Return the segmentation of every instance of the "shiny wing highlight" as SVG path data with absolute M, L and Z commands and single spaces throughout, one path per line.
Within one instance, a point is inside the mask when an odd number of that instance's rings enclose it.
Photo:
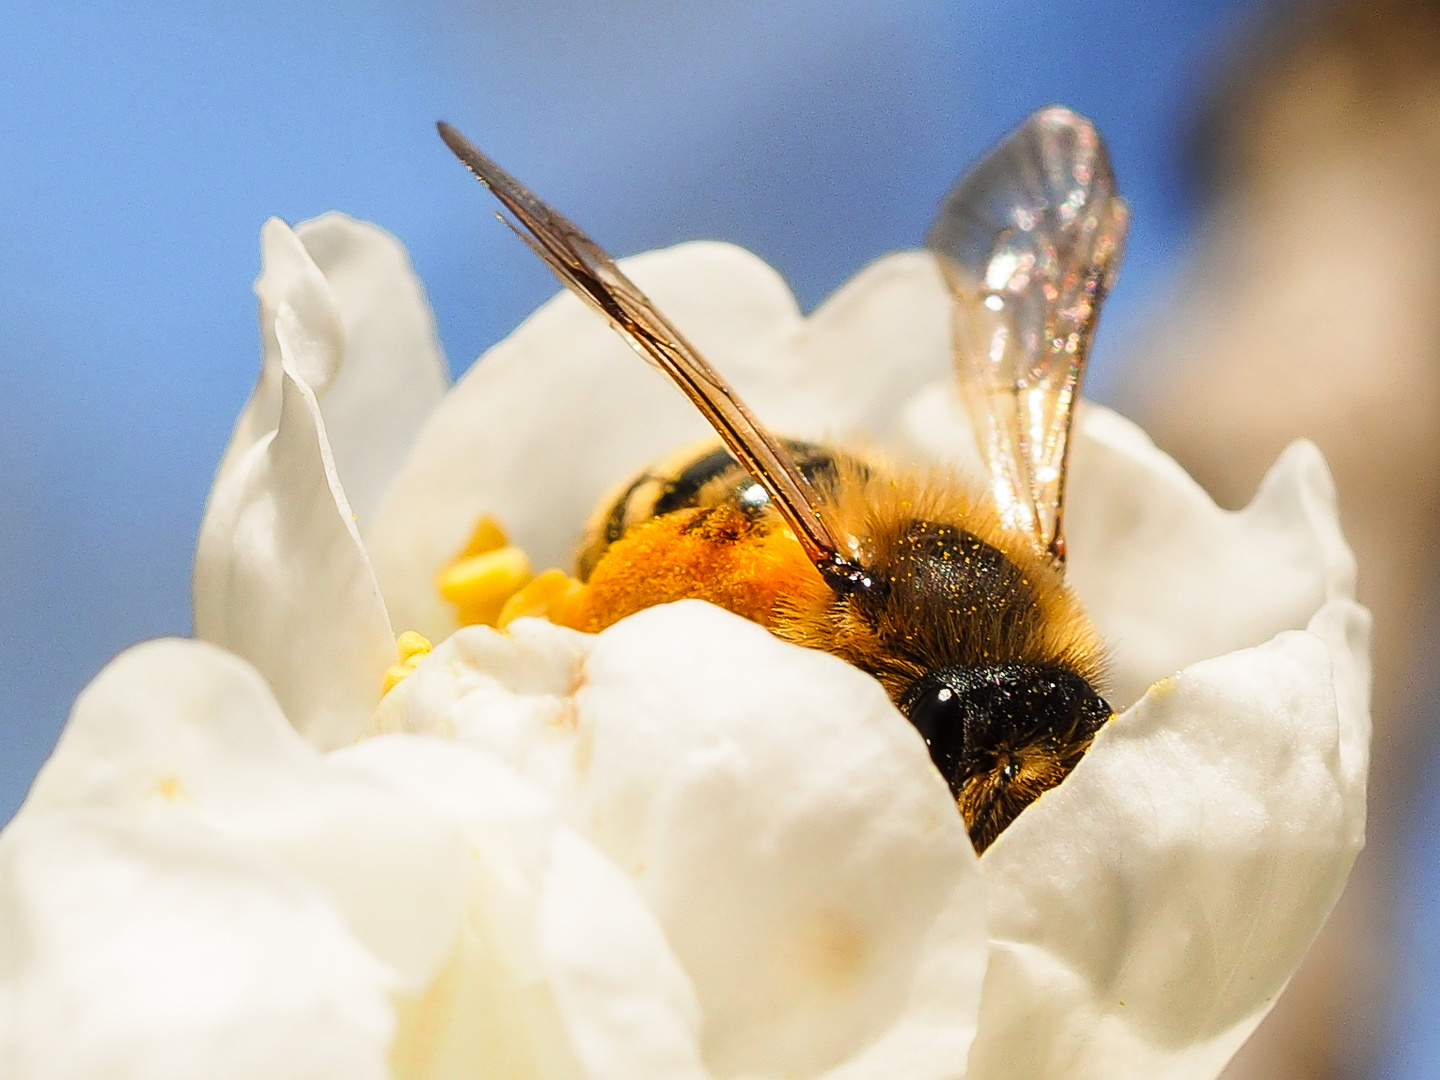
M 947 197 L 926 241 L 939 260 L 953 296 L 954 352 L 962 393 L 968 405 L 1002 519 L 1063 565 L 1065 553 L 1062 517 L 1070 425 L 1100 307 L 1117 274 L 1128 221 L 1128 206 L 1118 194 L 1108 154 L 1092 122 L 1068 109 L 1056 105 L 1037 112 L 962 177 Z
M 601 313 L 642 357 L 668 375 L 702 413 L 740 464 L 762 485 L 812 561 L 834 587 L 864 587 L 869 581 L 850 555 L 853 542 L 843 542 L 826 507 L 773 436 L 760 425 L 724 378 L 707 363 L 593 240 L 562 215 L 542 201 L 446 123 L 436 125 L 448 147 L 515 217 L 516 221 L 497 215 L 525 241 L 567 287 Z

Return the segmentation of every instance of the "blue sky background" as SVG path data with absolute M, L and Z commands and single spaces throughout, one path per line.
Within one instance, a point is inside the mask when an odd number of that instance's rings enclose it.
M 726 3 L 412 0 L 254 0 L 244 5 L 5 0 L 0 58 L 0 631 L 0 822 L 9 818 L 54 740 L 74 695 L 112 654 L 142 638 L 189 631 L 188 573 L 210 475 L 259 364 L 253 295 L 259 225 L 272 213 L 294 222 L 335 207 L 381 223 L 405 240 L 429 289 L 452 368 L 458 373 L 555 289 L 554 281 L 506 231 L 433 134 L 433 120 L 446 117 L 620 255 L 702 236 L 744 243 L 781 269 L 808 308 L 875 255 L 919 243 L 939 198 L 967 162 L 1036 107 L 1059 100 L 1095 118 L 1106 135 L 1134 217 L 1123 283 L 1108 308 L 1090 388 L 1100 399 L 1124 402 L 1126 373 L 1113 358 L 1186 254 L 1192 212 L 1181 167 L 1185 119 L 1258 0 L 1093 0 L 1087 4 L 1012 0 L 730 0 Z M 1440 1046 L 1422 1021 L 1440 997 L 1440 909 L 1435 840 L 1416 839 L 1407 926 L 1406 1026 L 1385 1076 L 1440 1075 Z M 1417 818 L 1418 837 L 1440 835 L 1440 803 Z

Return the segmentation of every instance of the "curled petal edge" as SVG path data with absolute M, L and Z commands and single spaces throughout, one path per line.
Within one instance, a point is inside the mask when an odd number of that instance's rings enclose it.
M 1082 1075 L 1210 1080 L 1265 1016 L 1334 906 L 1363 841 L 1368 738 L 1368 611 L 1343 596 L 1323 605 L 1303 631 L 1286 631 L 1262 645 L 1199 663 L 1158 684 L 1103 732 L 1072 775 L 1028 809 L 980 860 L 989 891 L 992 947 L 978 1038 L 969 1061 L 973 1080 L 1007 1080 L 1068 1069 Z
M 336 470 L 316 397 L 299 373 L 322 345 L 294 310 L 283 304 L 276 318 L 277 339 L 283 355 L 280 418 L 275 432 L 257 441 L 213 489 L 197 547 L 194 581 L 196 634 L 247 659 L 265 676 L 288 718 L 313 744 L 327 750 L 361 738 L 379 696 L 384 673 L 395 657 L 394 637 L 385 605 Z

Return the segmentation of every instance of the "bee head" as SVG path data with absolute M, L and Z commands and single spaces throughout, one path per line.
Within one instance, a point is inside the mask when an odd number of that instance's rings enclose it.
M 925 740 L 934 763 L 947 781 L 964 818 L 977 851 L 983 851 L 1040 793 L 1058 783 L 1078 762 L 1098 730 L 1112 715 L 1110 707 L 1083 677 L 1058 667 L 1014 662 L 940 668 L 920 676 L 898 702 L 900 707 Z

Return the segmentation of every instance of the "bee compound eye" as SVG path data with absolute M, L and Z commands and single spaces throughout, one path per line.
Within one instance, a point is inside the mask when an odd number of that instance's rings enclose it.
M 909 719 L 926 743 L 932 760 L 957 795 L 961 779 L 961 764 L 966 749 L 966 702 L 955 689 L 939 681 L 926 678 L 919 681 L 904 698 L 903 707 Z

